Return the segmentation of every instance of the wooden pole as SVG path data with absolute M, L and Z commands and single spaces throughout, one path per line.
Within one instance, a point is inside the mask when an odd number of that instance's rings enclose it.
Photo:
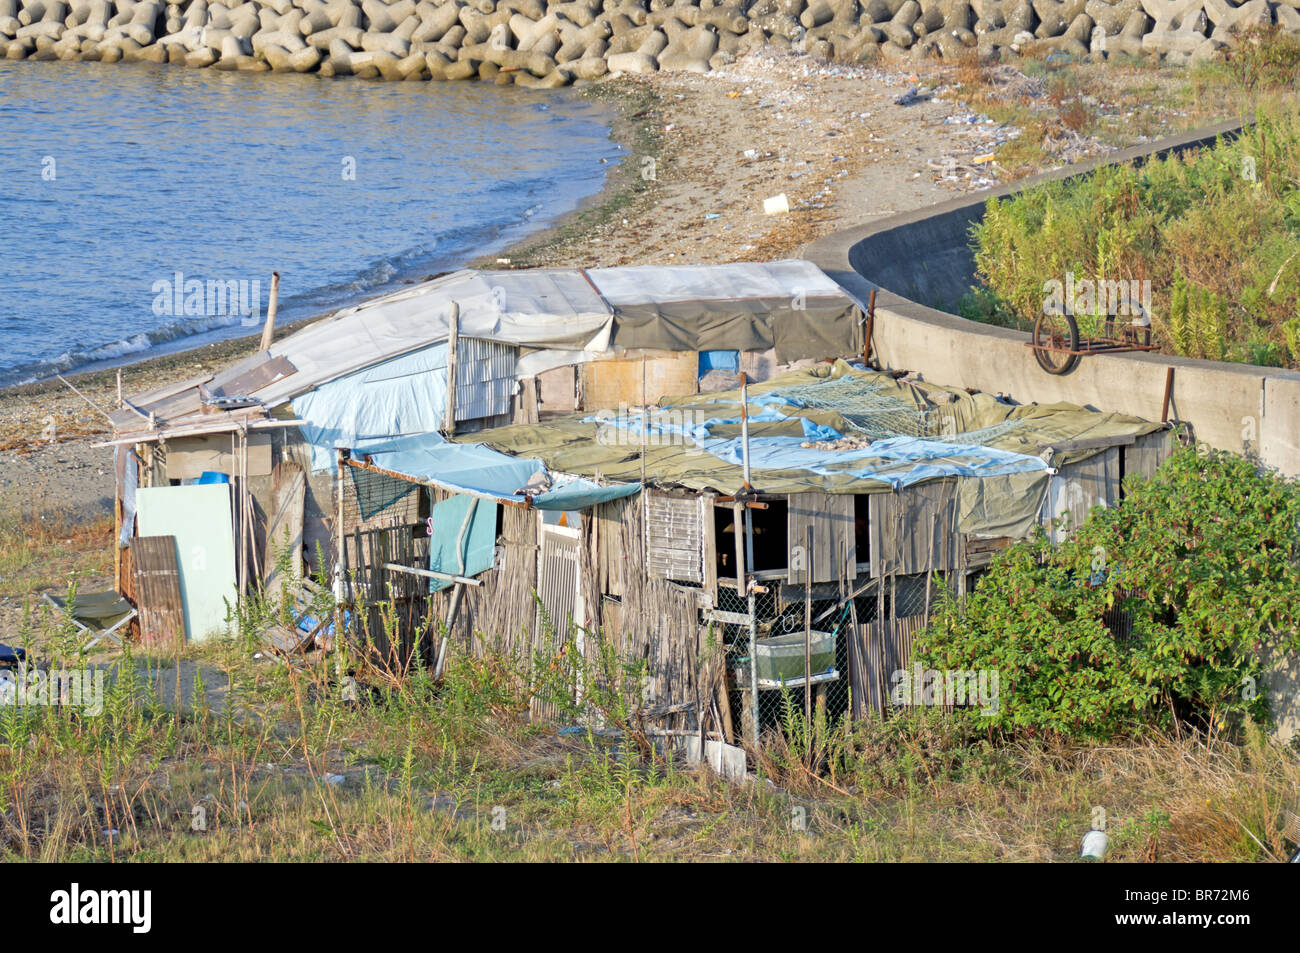
M 747 405 L 747 376 L 743 371 L 740 375 L 741 389 L 742 452 L 743 476 L 743 483 L 745 490 L 751 489 L 750 472 L 749 445 L 749 423 Z
M 344 592 L 344 577 L 345 567 L 344 548 L 345 544 L 343 527 L 344 523 L 344 451 L 336 450 L 337 469 L 335 525 L 334 529 L 335 549 L 334 581 L 335 609 L 335 623 L 334 627 L 335 645 L 341 645 L 343 636 L 342 627 L 342 604 Z
M 645 486 L 647 473 L 646 468 L 646 456 L 648 421 L 648 414 L 646 405 L 647 393 L 647 361 L 646 356 L 643 352 L 641 366 L 641 407 L 640 474 L 641 485 L 640 504 L 641 528 L 641 545 L 643 553 L 648 553 L 649 548 L 648 539 L 648 509 Z
M 641 423 L 640 460 L 641 481 L 644 489 L 646 477 L 646 454 L 649 417 L 647 402 L 647 366 L 646 357 L 643 353 L 642 358 L 641 403 Z
M 870 355 L 874 329 L 875 311 L 875 306 L 877 290 L 873 287 L 869 294 L 867 320 L 863 349 L 863 364 L 870 367 Z
M 804 693 L 805 709 L 806 756 L 811 754 L 812 687 L 811 682 L 811 632 L 812 628 L 811 613 L 811 588 L 813 581 L 813 531 L 811 524 L 806 528 L 806 573 L 804 607 L 805 637 L 804 655 L 805 667 Z
M 1162 423 L 1168 423 L 1175 368 L 1171 365 L 1167 369 L 1162 408 Z
M 455 435 L 456 419 L 456 405 L 458 374 L 458 345 L 460 309 L 458 301 L 451 302 L 449 318 L 447 392 L 446 408 L 443 432 L 449 438 Z
M 273 340 L 278 303 L 278 293 L 280 277 L 279 272 L 273 272 L 271 281 L 266 318 L 259 348 L 264 351 L 269 349 Z
M 252 578 L 255 586 L 259 584 L 262 578 L 262 569 L 256 537 L 256 521 L 254 499 L 249 484 L 247 431 L 243 431 L 243 456 L 244 496 L 248 526 L 249 548 L 252 570 Z
M 122 591 L 122 562 L 121 535 L 124 512 L 121 495 L 122 491 L 120 479 L 114 505 L 114 519 L 115 533 L 113 542 L 114 558 L 114 591 L 120 595 Z
M 746 546 L 742 528 L 747 512 L 742 501 L 735 501 L 732 505 L 738 596 L 747 597 L 750 668 L 751 681 L 750 690 L 750 741 L 756 748 L 758 737 L 758 696 L 756 666 L 757 653 L 756 648 L 756 623 L 754 617 L 754 596 L 748 584 L 747 571 Z
M 475 578 L 406 566 L 398 563 L 384 562 L 383 567 L 388 570 L 394 572 L 478 587 L 482 585 L 482 581 Z
M 239 449 L 239 431 L 231 431 L 231 468 L 229 489 L 234 513 L 234 522 L 236 553 L 237 599 L 243 599 L 245 580 L 245 564 L 246 554 L 245 545 L 241 471 Z

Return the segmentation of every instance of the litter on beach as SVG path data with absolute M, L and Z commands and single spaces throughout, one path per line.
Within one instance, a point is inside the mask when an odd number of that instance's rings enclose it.
M 789 202 L 784 192 L 777 195 L 766 199 L 763 204 L 764 214 L 768 215 L 772 215 L 788 213 L 790 210 Z

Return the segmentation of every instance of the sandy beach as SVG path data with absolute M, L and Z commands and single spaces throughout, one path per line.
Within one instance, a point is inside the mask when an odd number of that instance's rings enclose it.
M 505 252 L 474 264 L 479 267 L 599 266 L 768 260 L 795 255 L 809 241 L 839 229 L 934 202 L 1129 142 L 1138 127 L 1160 134 L 1195 122 L 1192 111 L 1166 112 L 1150 96 L 1143 124 L 1119 122 L 1087 139 L 1076 136 L 1056 154 L 1044 147 L 1040 164 L 1004 169 L 991 155 L 1015 142 L 1022 130 L 1011 122 L 993 120 L 960 99 L 961 68 L 937 63 L 884 66 L 846 66 L 795 53 L 757 52 L 705 75 L 683 72 L 614 77 L 586 86 L 586 94 L 609 102 L 617 114 L 610 134 L 626 148 L 626 160 L 609 174 L 602 191 L 571 216 Z M 106 410 L 116 406 L 117 371 L 111 369 L 71 376 L 83 399 L 57 380 L 15 388 L 0 394 L 0 518 L 79 522 L 112 512 L 111 450 L 91 446 L 108 435 L 105 417 L 89 403 Z M 137 393 L 228 364 L 258 346 L 255 337 L 219 342 L 134 363 L 120 369 L 124 394 Z M 1105 80 L 1117 101 L 1145 87 L 1180 82 L 1165 71 L 1129 75 L 1111 68 Z M 1042 86 L 1007 66 L 998 79 L 1022 101 L 1043 98 Z M 783 193 L 790 212 L 765 216 L 763 200 Z M 895 103 L 912 88 L 921 92 L 908 106 Z

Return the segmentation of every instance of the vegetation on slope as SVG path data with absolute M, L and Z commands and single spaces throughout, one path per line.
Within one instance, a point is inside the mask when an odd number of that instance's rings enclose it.
M 967 317 L 1029 327 L 1045 307 L 1047 281 L 1148 282 L 1154 330 L 1165 351 L 1185 356 L 1282 367 L 1300 367 L 1300 117 L 1280 111 L 1262 112 L 1240 137 L 1193 153 L 1150 161 L 1140 166 L 1105 167 L 1086 177 L 1036 188 L 1002 202 L 990 201 L 982 222 L 972 230 L 977 271 L 988 293 L 970 297 L 962 307 Z M 1082 334 L 1096 330 L 1095 310 L 1084 305 L 1078 317 Z

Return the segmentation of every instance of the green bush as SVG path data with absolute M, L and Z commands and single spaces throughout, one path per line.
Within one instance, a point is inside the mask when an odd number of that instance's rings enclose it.
M 1170 729 L 1177 718 L 1216 728 L 1241 717 L 1269 718 L 1262 677 L 1266 650 L 1300 650 L 1300 485 L 1271 473 L 1259 474 L 1248 460 L 1219 452 L 1184 448 L 1175 452 L 1150 481 L 1129 483 L 1127 499 L 1117 508 L 1096 508 L 1067 541 L 1053 548 L 1042 534 L 1003 552 L 962 605 L 950 598 L 916 642 L 916 658 L 929 670 L 998 670 L 1000 694 L 995 715 L 958 707 L 956 715 L 1013 734 L 1103 738 L 1148 724 Z M 1119 624 L 1122 616 L 1132 621 L 1129 631 Z

